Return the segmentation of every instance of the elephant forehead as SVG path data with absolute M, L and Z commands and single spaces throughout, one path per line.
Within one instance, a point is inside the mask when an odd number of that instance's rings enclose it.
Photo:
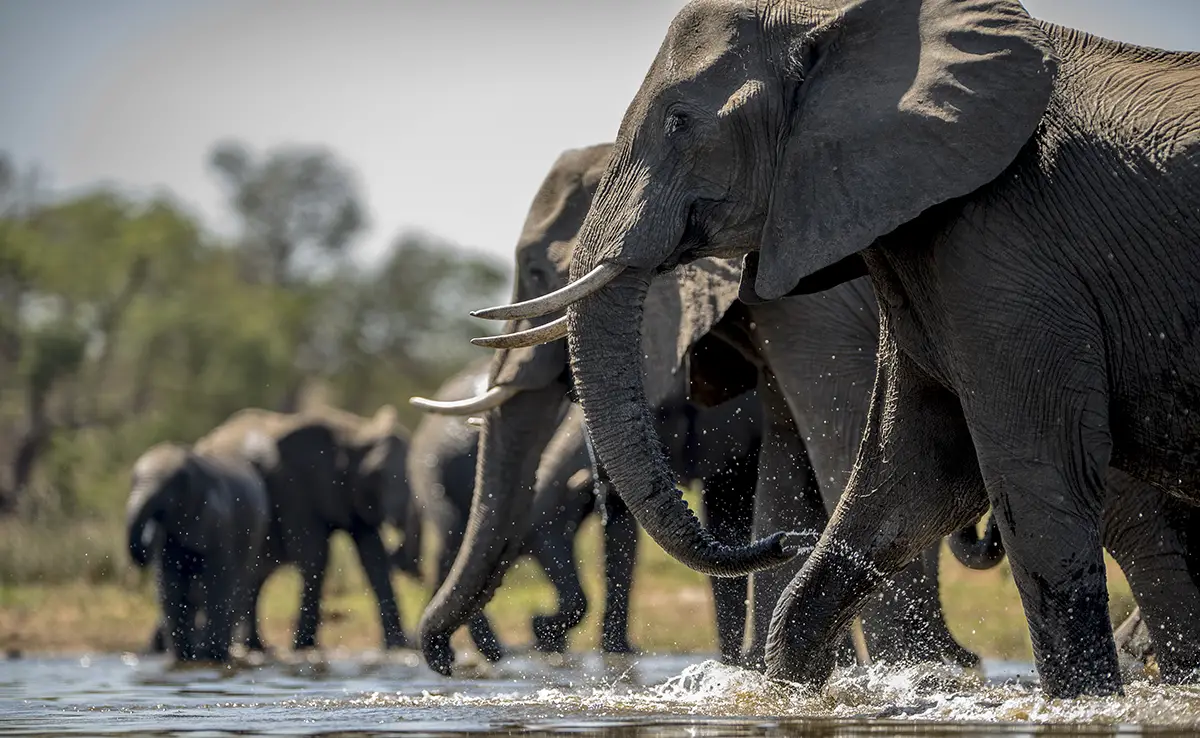
M 673 78 L 688 78 L 711 66 L 736 39 L 741 21 L 752 18 L 754 14 L 754 4 L 743 0 L 695 0 L 684 7 L 677 15 L 669 28 L 665 44 L 664 69 Z

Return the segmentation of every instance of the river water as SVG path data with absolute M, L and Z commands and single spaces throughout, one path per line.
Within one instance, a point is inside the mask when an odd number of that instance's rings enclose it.
M 1200 728 L 1200 687 L 1167 687 L 1133 682 L 1122 697 L 1056 701 L 1042 697 L 1028 665 L 988 661 L 982 674 L 943 666 L 863 667 L 839 671 L 821 693 L 810 694 L 698 656 L 516 655 L 497 665 L 466 665 L 448 680 L 427 669 L 412 652 L 271 661 L 228 669 L 170 666 L 165 659 L 115 655 L 0 660 L 0 735 L 222 736 L 243 735 L 366 736 L 425 733 L 500 731 L 546 734 L 637 736 L 769 735 L 1139 735 Z

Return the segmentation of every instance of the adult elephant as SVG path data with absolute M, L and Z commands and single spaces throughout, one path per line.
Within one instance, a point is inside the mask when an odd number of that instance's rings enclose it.
M 385 648 L 401 648 L 407 644 L 390 578 L 391 566 L 379 532 L 384 519 L 384 500 L 391 495 L 390 486 L 407 484 L 403 466 L 407 448 L 404 431 L 398 427 L 394 408 L 384 405 L 370 419 L 328 407 L 292 414 L 250 408 L 237 412 L 195 444 L 196 452 L 223 456 L 240 455 L 255 466 L 265 482 L 271 504 L 272 522 L 267 556 L 270 562 L 252 593 L 255 603 L 265 577 L 279 564 L 293 563 L 299 568 L 303 582 L 300 610 L 293 643 L 295 649 L 314 648 L 320 619 L 320 598 L 329 555 L 329 538 L 335 530 L 349 533 L 378 602 Z M 263 646 L 254 621 L 248 645 L 255 649 Z
M 619 497 L 593 494 L 597 488 L 579 410 L 562 401 L 531 422 L 558 422 L 549 441 L 540 452 L 530 500 L 525 501 L 531 524 L 522 531 L 518 553 L 531 555 L 542 566 L 557 594 L 557 613 L 535 616 L 532 625 L 536 649 L 549 652 L 565 652 L 568 632 L 581 623 L 589 606 L 580 582 L 574 551 L 575 536 L 584 519 L 599 508 L 603 516 L 606 598 L 601 637 L 601 649 L 614 654 L 633 651 L 628 639 L 629 596 L 636 556 L 637 532 L 635 521 Z M 659 424 L 669 455 L 682 478 L 702 480 L 705 512 L 723 536 L 733 541 L 749 539 L 752 511 L 740 488 L 753 486 L 759 439 L 756 400 L 750 395 L 716 410 L 699 410 L 685 402 L 666 403 L 658 409 Z M 432 413 L 422 421 L 414 435 L 409 461 L 410 479 L 425 516 L 434 521 L 444 540 L 438 568 L 438 590 L 455 596 L 461 591 L 450 574 L 467 528 L 476 486 L 478 430 L 462 416 Z M 719 640 L 725 657 L 734 661 L 740 653 L 745 617 L 746 581 L 714 581 Z M 432 401 L 422 400 L 417 404 L 443 410 L 483 392 L 490 376 L 486 364 L 474 364 L 447 382 Z M 501 652 L 485 616 L 479 609 L 466 622 L 478 649 L 489 659 L 498 659 Z M 449 653 L 445 661 L 431 660 L 436 669 L 448 671 L 454 655 Z M 463 623 L 457 622 L 447 628 L 450 633 Z M 464 555 L 469 562 L 476 553 Z
M 157 581 L 162 620 L 155 638 L 180 661 L 228 662 L 235 626 L 240 622 L 251 623 L 254 618 L 252 592 L 260 574 L 270 518 L 267 493 L 256 471 L 239 456 L 217 456 L 197 453 L 178 443 L 160 443 L 146 451 L 134 464 L 128 511 L 127 540 L 132 561 L 143 568 L 157 562 Z M 202 627 L 197 616 L 205 615 Z
M 749 302 L 817 290 L 868 275 L 880 305 L 879 367 L 858 462 L 832 522 L 774 614 L 768 651 L 768 674 L 815 685 L 829 675 L 828 645 L 880 584 L 930 544 L 993 507 L 1023 602 L 1043 689 L 1056 697 L 1121 691 L 1100 545 L 1108 466 L 1183 499 L 1200 502 L 1198 471 L 1200 348 L 1191 329 L 1200 319 L 1200 165 L 1200 56 L 1124 45 L 1032 19 L 1015 0 L 786 1 L 764 5 L 707 0 L 682 9 L 621 125 L 615 152 L 581 232 L 568 315 L 541 336 L 569 334 L 577 390 L 599 454 L 646 530 L 681 559 L 706 570 L 746 570 L 788 557 L 778 538 L 733 550 L 711 546 L 674 500 L 663 463 L 654 455 L 640 377 L 639 325 L 652 274 L 701 257 L 746 255 L 742 296 Z
M 809 300 L 785 318 L 809 326 L 807 343 L 796 344 L 782 331 L 773 347 L 768 336 L 747 353 L 772 352 L 775 361 L 741 359 L 743 340 L 716 329 L 736 300 L 740 269 L 728 263 L 707 262 L 660 280 L 651 292 L 641 342 L 647 395 L 646 426 L 654 435 L 643 449 L 647 454 L 666 445 L 665 467 L 651 467 L 673 491 L 676 478 L 691 479 L 678 462 L 683 454 L 662 431 L 663 410 L 688 387 L 695 400 L 718 407 L 698 413 L 718 413 L 741 393 L 757 388 L 755 407 L 730 405 L 736 412 L 761 418 L 759 459 L 741 461 L 742 480 L 711 479 L 715 496 L 726 508 L 755 505 L 754 522 L 760 530 L 802 529 L 812 543 L 822 530 L 853 461 L 874 369 L 875 308 L 865 285 L 843 296 L 853 311 L 835 309 L 833 301 Z M 456 403 L 417 403 L 436 412 L 487 413 L 472 517 L 473 527 L 451 579 L 438 592 L 422 621 L 422 644 L 428 660 L 440 670 L 449 668 L 448 634 L 490 598 L 526 529 L 534 463 L 563 404 L 571 378 L 564 342 L 504 349 L 513 339 L 477 339 L 477 343 L 500 346 L 488 383 L 472 398 Z M 576 236 L 613 148 L 607 144 L 564 152 L 552 168 L 535 197 L 517 248 L 515 299 L 528 301 L 550 293 L 567 282 Z M 937 547 L 931 544 L 927 560 L 909 567 L 865 614 L 864 627 L 872 654 L 883 660 L 946 659 L 967 665 L 979 660 L 952 638 L 942 617 L 937 588 Z M 745 658 L 751 664 L 761 663 L 770 609 L 800 562 L 756 577 L 754 588 L 754 636 Z M 713 575 L 719 613 L 732 613 L 720 626 L 722 652 L 730 660 L 742 638 L 737 607 L 746 597 L 719 580 L 755 569 L 752 561 L 739 565 L 701 569 Z M 508 328 L 535 342 L 562 323 L 512 321 Z M 712 536 L 693 522 L 700 544 L 712 552 L 727 551 L 741 537 Z M 730 422 L 719 418 L 698 435 L 705 445 L 718 448 Z M 691 515 L 672 490 L 669 506 Z M 773 324 L 780 322 L 767 306 L 763 317 Z M 702 452 L 699 458 L 721 458 L 720 452 Z M 617 482 L 621 499 L 631 498 Z

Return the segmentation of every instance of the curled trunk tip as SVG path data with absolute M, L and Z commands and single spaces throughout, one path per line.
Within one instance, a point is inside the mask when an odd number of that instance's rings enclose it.
M 994 516 L 990 516 L 982 538 L 978 534 L 975 525 L 966 526 L 949 536 L 948 542 L 951 552 L 960 563 L 973 570 L 986 570 L 996 566 L 1006 557 L 998 525 Z

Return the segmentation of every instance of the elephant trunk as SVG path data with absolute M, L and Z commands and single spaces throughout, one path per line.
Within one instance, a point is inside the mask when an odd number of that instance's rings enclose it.
M 451 570 L 425 610 L 419 627 L 422 649 L 429 667 L 448 676 L 455 657 L 449 643 L 451 634 L 489 601 L 505 573 L 517 557 L 530 528 L 533 491 L 538 459 L 556 426 L 566 387 L 559 382 L 541 389 L 524 391 L 489 413 L 480 436 L 475 485 L 466 533 Z
M 655 415 L 646 398 L 641 355 L 641 325 L 644 303 L 651 283 L 650 272 L 628 269 L 602 290 L 572 306 L 569 311 L 571 364 L 578 393 L 595 449 L 613 485 L 641 525 L 664 550 L 689 567 L 711 576 L 739 576 L 782 564 L 793 556 L 791 537 L 781 533 L 743 547 L 722 545 L 702 526 L 682 498 L 655 429 Z
M 994 517 L 990 517 L 983 536 L 979 536 L 975 525 L 964 526 L 948 538 L 949 548 L 957 560 L 966 567 L 975 570 L 984 570 L 993 568 L 1001 562 L 1005 555 L 999 529 Z

